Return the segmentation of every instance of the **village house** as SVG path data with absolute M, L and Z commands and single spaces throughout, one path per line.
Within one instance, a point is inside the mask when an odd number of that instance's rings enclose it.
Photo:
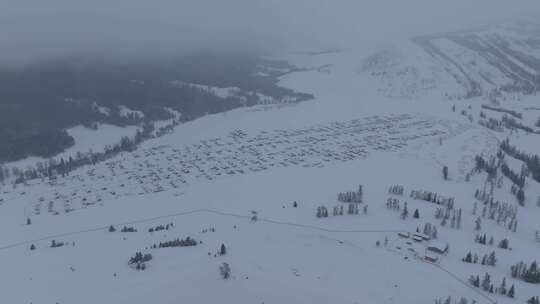
M 415 233 L 412 237 L 413 240 L 417 242 L 420 242 L 425 241 L 423 240 L 425 239 L 420 236 L 416 234 Z
M 441 255 L 447 254 L 449 249 L 448 244 L 444 244 L 440 242 L 433 242 L 429 244 L 429 245 L 426 249 L 427 251 Z
M 400 232 L 399 231 L 398 236 L 404 238 L 408 238 L 410 237 L 410 233 L 408 232 Z
M 438 261 L 438 257 L 435 255 L 428 252 L 424 256 L 424 260 L 431 263 L 436 263 Z
M 421 233 L 417 233 L 419 232 L 415 233 L 414 232 L 414 236 L 420 238 L 425 241 L 429 241 L 431 238 L 431 237 L 425 234 Z

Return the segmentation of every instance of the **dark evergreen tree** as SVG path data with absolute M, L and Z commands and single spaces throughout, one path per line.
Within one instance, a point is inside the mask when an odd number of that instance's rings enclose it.
M 443 168 L 443 176 L 444 180 L 447 180 L 448 178 L 448 168 L 449 167 L 445 166 Z
M 473 263 L 471 262 L 473 261 L 471 252 L 468 252 L 466 256 L 466 257 L 463 258 L 463 262 L 469 263 Z
M 405 201 L 404 207 L 401 214 L 401 219 L 406 219 L 408 215 L 407 203 Z
M 476 231 L 480 231 L 481 229 L 481 220 L 479 216 L 475 221 L 475 229 Z
M 231 270 L 229 264 L 224 262 L 219 268 L 220 272 L 221 275 L 223 279 L 228 279 L 230 276 Z
M 137 232 L 137 230 L 133 227 L 122 226 L 124 227 L 121 230 L 121 232 L 125 233 L 132 232 Z
M 475 275 L 471 275 L 469 279 L 469 283 L 473 286 L 476 287 L 480 287 L 480 279 L 478 275 L 474 276 Z
M 503 278 L 501 285 L 498 289 L 499 293 L 502 295 L 506 295 L 507 292 L 506 287 L 506 278 Z
M 486 263 L 487 257 L 488 256 L 484 255 L 481 262 L 481 265 L 486 265 L 487 261 Z
M 6 178 L 5 173 L 5 168 L 4 170 L 3 166 L 0 165 L 0 184 L 3 184 Z
M 531 263 L 530 267 L 526 270 L 522 276 L 523 280 L 529 283 L 533 283 L 536 284 L 540 283 L 540 272 L 538 268 L 537 263 L 536 261 L 535 261 Z
M 484 291 L 489 291 L 491 284 L 491 279 L 489 274 L 487 273 L 485 273 L 485 275 L 482 281 L 481 286 Z
M 62 242 L 57 242 L 54 240 L 52 240 L 51 243 L 50 247 L 53 248 L 55 248 L 64 246 L 64 243 Z
M 515 288 L 513 283 L 509 290 L 507 294 L 508 297 L 513 298 L 514 298 L 515 294 Z
M 535 298 L 534 296 L 530 298 L 527 302 L 527 304 L 540 304 L 540 297 L 536 296 Z M 540 122 L 539 125 L 540 127 Z
M 222 243 L 220 247 L 220 249 L 219 254 L 223 256 L 224 255 L 226 254 L 226 248 L 224 244 Z
M 180 239 L 178 238 L 174 240 L 162 242 L 159 242 L 159 244 L 155 244 L 154 243 L 153 248 L 159 248 L 180 247 L 184 247 L 195 246 L 199 243 L 196 240 L 188 236 L 184 239 Z
M 518 202 L 521 206 L 524 206 L 525 198 L 525 194 L 523 189 L 521 188 L 520 188 L 517 193 L 516 195 Z
M 487 265 L 492 266 L 496 266 L 496 264 L 497 260 L 495 256 L 495 251 L 492 251 L 488 257 L 486 263 Z
M 506 239 L 501 240 L 499 243 L 498 247 L 502 249 L 509 249 L 509 243 L 508 239 L 504 238 Z

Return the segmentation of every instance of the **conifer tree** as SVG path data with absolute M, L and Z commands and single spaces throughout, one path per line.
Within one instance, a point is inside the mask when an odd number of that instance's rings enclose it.
M 472 256 L 471 252 L 468 252 L 465 258 L 463 258 L 463 261 L 467 263 L 472 263 Z
M 491 285 L 491 281 L 490 277 L 488 273 L 485 273 L 485 275 L 482 281 L 482 283 L 481 285 L 483 290 L 485 291 L 489 291 L 490 285 Z
M 224 244 L 222 243 L 220 247 L 220 249 L 219 254 L 223 256 L 224 255 L 226 254 L 226 248 Z
M 404 207 L 401 214 L 401 217 L 403 220 L 407 218 L 408 214 L 407 204 L 405 201 Z
M 448 168 L 449 167 L 445 166 L 443 168 L 443 176 L 444 180 L 447 180 L 448 178 Z
M 517 193 L 516 195 L 518 202 L 521 206 L 524 206 L 525 196 L 524 190 L 521 188 L 520 188 Z
M 508 297 L 510 298 L 514 298 L 515 294 L 515 288 L 513 283 L 509 290 L 507 294 Z
M 495 255 L 495 251 L 492 251 L 489 256 L 487 260 L 487 265 L 494 266 L 496 266 L 496 260 L 497 262 Z
M 506 295 L 507 292 L 506 287 L 506 278 L 503 278 L 501 285 L 498 290 L 501 295 Z
M 220 272 L 221 275 L 223 279 L 227 279 L 231 276 L 230 275 L 231 270 L 229 264 L 224 262 L 219 268 Z
M 475 222 L 475 229 L 476 231 L 480 231 L 481 229 L 481 221 L 480 217 L 478 217 Z
M 527 304 L 540 304 L 540 297 L 536 296 L 535 298 L 534 296 L 530 298 L 527 302 Z

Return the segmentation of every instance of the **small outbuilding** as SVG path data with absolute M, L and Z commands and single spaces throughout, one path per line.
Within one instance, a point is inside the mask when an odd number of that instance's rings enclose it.
M 425 241 L 427 241 L 431 240 L 431 237 L 425 234 L 421 233 L 417 233 L 419 232 L 415 233 L 414 232 L 414 236 L 416 236 L 423 239 Z
M 422 237 L 415 234 L 415 235 L 412 236 L 412 239 L 417 242 L 421 242 L 425 240 L 422 238 Z
M 429 244 L 426 249 L 427 251 L 441 255 L 448 253 L 449 248 L 448 244 L 444 244 L 439 242 L 433 242 Z
M 424 260 L 431 263 L 435 263 L 438 262 L 438 257 L 432 254 L 428 253 L 427 252 L 424 256 Z
M 398 236 L 404 238 L 408 238 L 410 237 L 410 233 L 408 232 L 400 232 L 399 231 Z

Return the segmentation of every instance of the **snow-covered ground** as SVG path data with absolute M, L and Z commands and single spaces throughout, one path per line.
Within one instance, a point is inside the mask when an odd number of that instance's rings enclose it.
M 91 151 L 96 152 L 103 152 L 105 147 L 115 145 L 120 143 L 122 137 L 126 136 L 130 138 L 133 138 L 139 128 L 135 126 L 128 126 L 122 127 L 106 124 L 99 124 L 97 130 L 85 127 L 80 125 L 67 130 L 68 134 L 74 138 L 75 144 L 61 153 L 53 157 L 58 160 L 62 158 L 67 159 L 70 157 L 76 158 L 77 153 L 85 154 Z M 44 163 L 49 160 L 39 157 L 30 157 L 25 159 L 5 164 L 6 168 L 16 167 L 21 169 L 25 169 L 29 167 L 35 167 L 37 163 Z
M 540 73 L 540 48 L 538 42 L 538 32 L 531 34 L 522 29 L 503 25 L 478 31 L 469 31 L 421 36 L 405 42 L 400 41 L 367 57 L 361 70 L 379 80 L 376 88 L 384 95 L 399 98 L 416 98 L 420 96 L 430 96 L 454 100 L 473 97 L 480 97 L 491 100 L 501 100 L 512 99 L 522 94 L 530 94 L 538 90 L 540 83 L 537 78 Z M 536 22 L 534 26 L 538 30 L 539 26 Z
M 144 113 L 141 111 L 133 110 L 125 106 L 119 106 L 119 113 L 121 117 L 124 117 L 133 116 L 137 118 L 142 118 L 144 117 Z
M 188 83 L 176 80 L 174 81 L 170 81 L 171 85 L 178 86 L 186 86 L 190 87 L 197 88 L 204 91 L 214 95 L 220 98 L 224 99 L 238 95 L 240 93 L 241 89 L 237 87 L 222 87 L 224 88 L 214 86 L 204 85 L 192 83 Z
M 199 89 L 210 94 L 222 99 L 232 98 L 233 97 L 239 98 L 243 102 L 247 102 L 248 96 L 256 99 L 258 105 L 259 104 L 265 105 L 270 104 L 279 104 L 294 103 L 298 101 L 298 98 L 293 96 L 284 96 L 280 98 L 277 98 L 263 94 L 260 92 L 248 91 L 244 91 L 238 87 L 219 87 L 207 85 L 203 85 L 194 83 L 188 83 L 176 80 L 170 82 L 171 85 L 176 86 L 186 86 Z M 290 70 L 286 69 L 277 69 L 282 73 L 286 73 Z M 261 76 L 260 74 L 255 76 Z
M 364 71 L 366 55 L 356 49 L 343 52 L 275 55 L 305 69 L 282 76 L 279 85 L 314 95 L 316 99 L 286 107 L 260 106 L 207 116 L 178 126 L 171 134 L 146 141 L 134 153 L 125 153 L 92 167 L 85 167 L 55 181 L 33 181 L 26 185 L 0 188 L 0 267 L 1 303 L 212 303 L 219 301 L 238 303 L 433 303 L 434 299 L 451 295 L 483 303 L 524 303 L 529 297 L 540 294 L 540 287 L 510 277 L 510 264 L 539 259 L 540 244 L 534 240 L 534 231 L 539 229 L 540 208 L 535 205 L 540 188 L 537 182 L 527 177 L 525 207 L 518 207 L 519 223 L 516 233 L 485 217 L 481 231 L 475 231 L 474 203 L 484 206 L 474 198 L 475 189 L 484 188 L 486 173 L 471 174 L 477 154 L 496 154 L 500 141 L 509 135 L 514 143 L 537 152 L 540 135 L 521 132 L 496 132 L 477 124 L 480 110 L 495 118 L 502 114 L 480 108 L 485 101 L 480 98 L 457 102 L 455 113 L 449 100 L 421 94 L 415 100 L 390 97 L 378 91 L 379 79 Z M 460 230 L 433 218 L 438 205 L 408 197 L 412 190 L 425 190 L 456 198 L 454 209 L 462 209 L 463 217 Z M 417 242 L 398 237 L 398 232 L 412 232 L 430 222 L 438 228 L 438 243 L 449 244 L 449 252 L 432 264 L 424 259 L 427 249 L 434 241 Z M 317 207 L 347 205 L 336 200 L 338 192 L 353 191 L 363 184 L 363 199 L 359 214 L 316 218 Z M 515 283 L 516 299 L 485 292 L 468 284 L 469 275 L 483 275 L 489 271 L 496 288 L 505 276 L 508 288 Z M 461 259 L 470 251 L 482 255 L 496 250 L 497 267 L 463 263 Z M 474 243 L 476 233 L 485 233 L 498 239 L 509 238 L 512 251 Z M 151 248 L 153 244 L 189 236 L 200 242 L 194 247 Z M 144 271 L 132 270 L 127 261 L 138 251 L 153 254 Z M 510 181 L 506 178 L 502 187 L 494 190 L 495 199 L 517 206 L 516 198 L 510 193 Z M 405 219 L 386 206 L 388 198 L 400 199 L 401 209 L 406 201 L 410 215 Z M 529 100 L 504 103 L 500 106 L 522 111 L 533 103 Z M 221 279 L 218 268 L 224 261 L 231 265 L 231 278 Z M 387 193 L 393 183 L 405 186 L 403 196 Z M 173 222 L 174 228 L 150 233 L 149 228 Z M 449 180 L 442 179 L 442 166 L 449 166 Z M 136 227 L 137 232 L 119 232 L 124 225 Z M 228 250 L 224 256 L 216 255 L 222 242 Z M 66 245 L 51 249 L 52 240 Z M 89 135 L 86 149 L 96 143 Z M 523 120 L 531 125 L 533 114 Z M 115 225 L 116 232 L 107 232 L 110 225 Z M 415 209 L 420 213 L 418 218 L 411 217 Z

